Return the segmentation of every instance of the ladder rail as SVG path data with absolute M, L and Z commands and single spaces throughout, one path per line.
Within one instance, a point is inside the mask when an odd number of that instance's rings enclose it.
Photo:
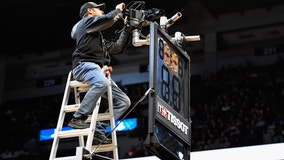
M 74 81 L 70 81 L 69 84 L 70 87 L 73 88 L 74 94 L 75 104 L 81 104 L 80 94 L 79 91 L 79 87 L 81 86 L 72 86 L 72 85 L 71 83 L 75 81 L 73 80 Z M 85 144 L 84 140 L 84 136 L 78 136 L 79 144 L 79 146 L 84 146 Z M 88 85 L 87 87 L 89 87 Z
M 112 131 L 111 132 L 113 147 L 112 145 L 113 149 L 113 155 L 115 160 L 118 160 L 119 156 L 118 155 L 118 146 L 117 141 L 116 130 L 114 129 L 115 127 L 115 123 L 113 107 L 113 100 L 112 93 L 111 80 L 110 73 L 107 73 L 107 76 L 109 80 L 109 85 L 107 93 L 108 94 L 108 98 L 109 112 L 110 116 L 114 118 L 112 118 L 110 119 L 110 123 Z
M 62 130 L 64 118 L 65 116 L 64 105 L 65 107 L 68 103 L 67 99 L 69 99 L 71 87 L 70 86 L 70 81 L 72 76 L 72 72 L 70 70 L 69 72 L 66 85 L 65 88 L 63 99 L 61 106 L 61 107 L 59 115 L 59 119 L 58 120 L 56 129 L 54 131 L 54 136 L 52 145 L 51 152 L 49 159 L 49 160 L 53 160 L 56 156 L 59 143 L 59 140 L 58 133 Z
M 91 151 L 92 144 L 95 130 L 97 120 L 99 109 L 100 104 L 101 100 L 101 97 L 100 97 L 97 102 L 96 106 L 92 114 L 90 126 L 90 128 L 87 139 L 86 146 L 85 148 L 89 151 Z

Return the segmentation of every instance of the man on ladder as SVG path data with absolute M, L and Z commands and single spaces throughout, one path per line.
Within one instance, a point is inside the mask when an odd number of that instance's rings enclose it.
M 94 109 L 99 98 L 102 97 L 107 98 L 106 92 L 109 84 L 108 79 L 102 71 L 102 67 L 110 64 L 110 54 L 119 54 L 123 52 L 127 46 L 131 32 L 132 32 L 131 28 L 124 27 L 116 41 L 108 41 L 103 38 L 102 31 L 111 27 L 116 21 L 120 19 L 122 12 L 125 8 L 125 4 L 123 3 L 118 4 L 115 9 L 104 15 L 105 3 L 99 4 L 91 2 L 86 2 L 81 6 L 79 15 L 82 19 L 76 24 L 74 26 L 71 33 L 71 37 L 76 40 L 76 48 L 72 55 L 72 72 L 75 80 L 86 83 L 91 86 L 85 95 L 78 110 L 74 113 L 72 118 L 68 125 L 75 129 L 79 129 L 90 128 L 89 124 L 85 122 L 88 116 Z M 111 80 L 113 104 L 114 118 L 117 119 L 131 106 L 131 102 L 128 96 L 119 88 L 115 82 Z M 111 139 L 108 139 L 105 135 L 106 125 L 102 122 L 97 122 L 94 137 L 94 143 L 100 143 L 107 144 L 111 143 Z

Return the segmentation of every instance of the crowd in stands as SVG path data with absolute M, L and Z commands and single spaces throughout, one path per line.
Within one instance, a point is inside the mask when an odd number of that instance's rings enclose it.
M 226 148 L 265 144 L 283 142 L 284 134 L 284 69 L 284 61 L 280 61 L 274 65 L 264 66 L 255 66 L 249 63 L 243 66 L 223 68 L 216 73 L 209 76 L 203 80 L 198 89 L 199 93 L 193 96 L 191 107 L 192 129 L 192 151 Z
M 284 142 L 284 62 L 280 61 L 274 64 L 265 66 L 256 66 L 250 63 L 237 66 L 226 66 L 216 72 L 209 75 L 193 75 L 191 80 L 190 115 L 192 121 L 191 151 L 196 151 L 255 145 Z M 50 148 L 42 148 L 39 139 L 39 129 L 56 127 L 57 122 L 62 99 L 62 95 L 55 95 L 46 97 L 36 97 L 31 99 L 6 102 L 1 105 L 1 110 L 2 132 L 2 136 L 0 152 L 2 159 L 16 160 L 29 160 L 48 159 L 43 157 L 48 157 L 50 152 Z M 124 87 L 127 92 L 134 103 L 138 101 L 147 89 L 147 83 L 128 86 Z M 139 145 L 131 149 L 131 153 L 127 152 L 126 157 L 140 157 L 145 156 L 147 152 Z M 147 113 L 147 102 L 143 106 L 134 110 L 132 115 L 141 118 L 144 124 Z M 147 125 L 142 125 L 140 131 L 147 130 Z M 141 133 L 146 135 L 146 132 Z

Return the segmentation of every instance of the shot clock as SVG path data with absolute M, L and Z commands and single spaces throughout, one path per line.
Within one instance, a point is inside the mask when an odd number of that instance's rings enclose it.
M 158 67 L 157 73 L 158 77 L 158 86 L 157 86 L 159 90 L 158 96 L 160 97 L 176 111 L 183 115 L 184 101 L 184 88 L 180 88 L 185 86 L 184 85 L 184 84 L 187 79 L 184 79 L 183 70 L 184 72 L 185 64 L 184 59 L 178 55 L 180 53 L 178 53 L 174 50 L 172 48 L 164 39 L 160 38 L 158 41 L 158 58 L 157 56 L 158 63 L 157 67 Z
M 190 137 L 191 133 L 190 126 L 190 119 L 189 115 L 190 109 L 190 58 L 186 52 L 182 48 L 178 47 L 168 34 L 156 23 L 151 23 L 150 28 L 150 38 L 151 40 L 150 45 L 149 72 L 150 76 L 149 85 L 154 91 L 153 94 L 149 95 L 149 126 L 148 135 L 145 141 L 145 147 L 161 159 L 185 160 L 189 160 L 190 154 Z

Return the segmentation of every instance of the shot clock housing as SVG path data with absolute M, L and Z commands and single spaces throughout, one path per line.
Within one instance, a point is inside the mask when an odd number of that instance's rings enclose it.
M 186 52 L 175 43 L 173 42 L 171 37 L 156 23 L 152 23 L 150 26 L 150 45 L 149 50 L 150 54 L 149 65 L 149 87 L 153 89 L 154 93 L 149 96 L 149 107 L 148 134 L 144 144 L 150 151 L 161 159 L 166 160 L 170 159 L 175 160 L 190 160 L 190 139 L 191 135 L 190 114 L 190 58 Z
M 144 45 L 149 45 L 149 87 L 153 92 L 148 95 L 149 100 L 148 101 L 149 110 L 148 117 L 148 133 L 144 145 L 148 150 L 162 160 L 190 160 L 191 135 L 190 104 L 190 57 L 183 48 L 183 43 L 186 41 L 199 41 L 200 39 L 199 35 L 191 36 L 186 36 L 180 32 L 176 32 L 174 37 L 169 36 L 166 29 L 174 24 L 182 15 L 179 11 L 169 19 L 164 15 L 164 11 L 158 9 L 154 9 L 146 11 L 141 9 L 144 5 L 144 1 L 134 1 L 127 11 L 127 15 L 129 19 L 128 24 L 135 28 L 132 32 L 132 42 L 133 46 L 138 47 Z M 141 36 L 141 30 L 146 26 L 150 26 L 150 33 L 146 38 Z M 154 22 L 158 17 L 160 20 L 160 24 Z

